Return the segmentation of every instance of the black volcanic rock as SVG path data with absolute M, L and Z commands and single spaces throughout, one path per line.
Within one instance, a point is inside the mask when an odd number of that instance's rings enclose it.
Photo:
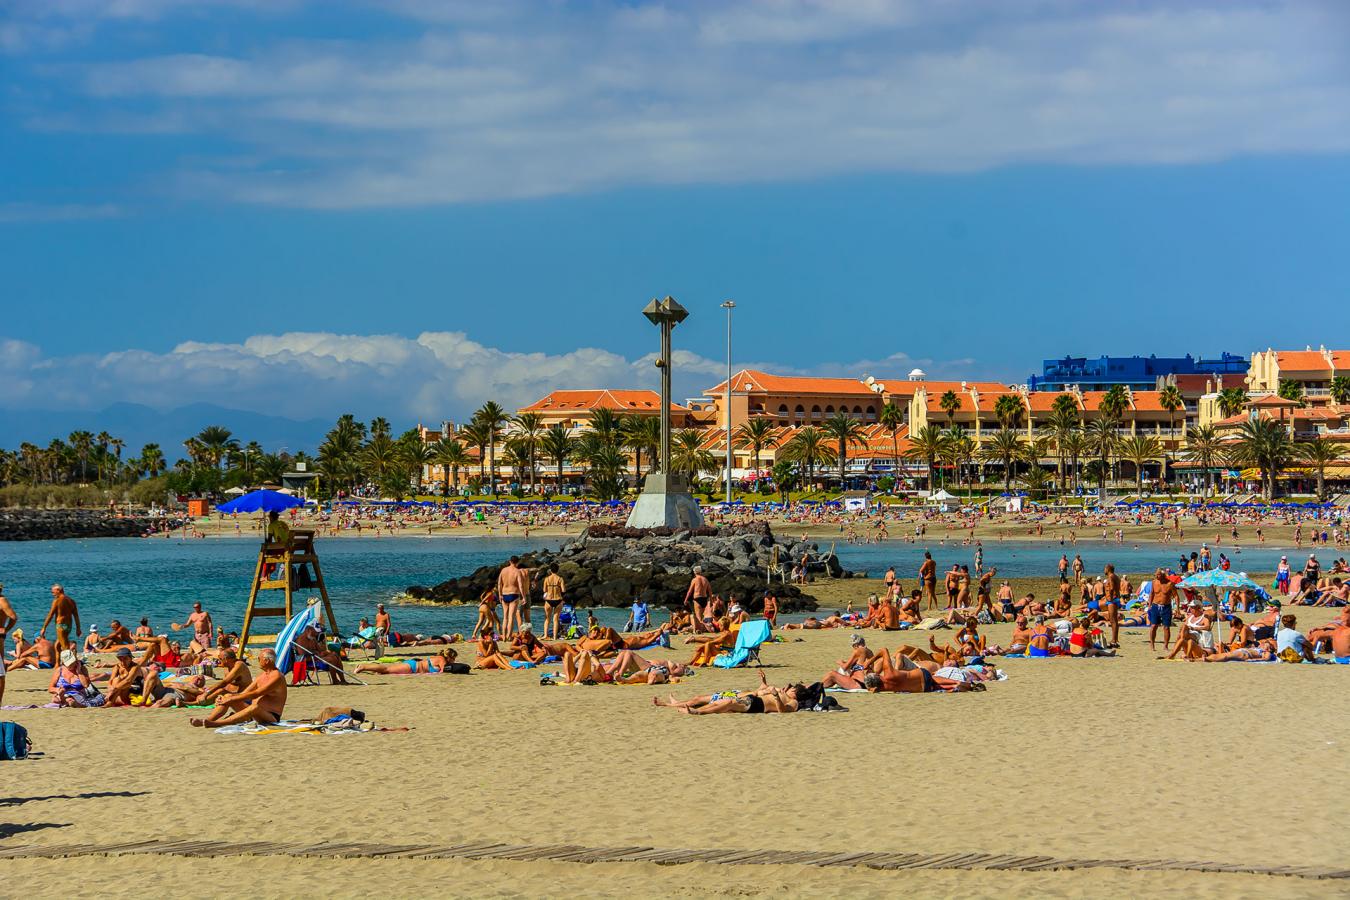
M 680 608 L 695 565 L 701 565 L 715 592 L 728 600 L 736 599 L 753 612 L 761 611 L 768 570 L 775 560 L 786 571 L 806 554 L 814 576 L 851 577 L 832 554 L 821 554 L 815 544 L 777 539 L 766 525 L 674 531 L 670 529 L 630 529 L 619 525 L 594 526 L 556 552 L 542 551 L 521 556 L 521 565 L 534 571 L 531 603 L 542 604 L 542 572 L 555 562 L 566 585 L 565 598 L 576 607 L 626 607 L 638 596 L 654 607 Z M 415 598 L 443 602 L 475 603 L 487 589 L 494 587 L 502 564 L 481 567 L 468 576 L 448 580 L 432 587 L 410 586 L 406 593 Z M 795 585 L 782 583 L 781 576 L 775 576 L 773 588 L 783 612 L 816 610 L 816 600 Z
M 152 531 L 181 525 L 184 520 L 157 518 L 146 516 L 115 516 L 103 511 L 71 509 L 20 509 L 2 508 L 0 512 L 0 541 L 19 541 L 103 537 L 141 537 Z

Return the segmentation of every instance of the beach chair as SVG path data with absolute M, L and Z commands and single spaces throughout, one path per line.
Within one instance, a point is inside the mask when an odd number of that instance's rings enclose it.
M 758 649 L 771 635 L 771 623 L 766 619 L 755 619 L 744 622 L 738 631 L 735 645 L 729 653 L 724 653 L 715 658 L 713 664 L 722 668 L 734 668 L 747 665 L 752 659 L 756 666 L 762 666 Z
M 384 630 L 371 626 L 360 630 L 354 635 L 346 640 L 349 652 L 360 649 L 366 649 L 365 644 L 369 643 L 374 645 L 368 651 L 373 655 L 369 658 L 377 659 L 383 656 L 387 642 Z

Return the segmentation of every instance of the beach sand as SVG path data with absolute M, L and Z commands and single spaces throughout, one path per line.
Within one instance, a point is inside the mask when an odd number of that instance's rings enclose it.
M 1214 861 L 1269 866 L 1344 866 L 1337 836 L 1350 825 L 1350 815 L 1325 798 L 1327 786 L 1350 767 L 1350 729 L 1345 698 L 1350 667 L 1157 662 L 1139 630 L 1126 630 L 1118 660 L 1000 660 L 1011 679 L 981 693 L 954 695 L 838 695 L 848 714 L 693 717 L 651 707 L 652 696 L 754 687 L 756 672 L 707 670 L 671 688 L 538 685 L 538 671 L 433 677 L 370 677 L 370 687 L 293 689 L 287 714 L 310 716 L 326 705 L 355 705 L 380 725 L 413 728 L 412 732 L 353 736 L 226 736 L 190 728 L 185 710 L 6 711 L 29 729 L 41 758 L 3 765 L 6 788 L 0 803 L 0 853 L 17 845 L 109 845 L 138 840 L 272 841 L 450 845 L 479 840 L 523 845 L 1015 854 L 1081 859 Z M 472 896 L 682 896 L 694 894 L 879 896 L 902 888 L 940 895 L 991 896 L 1017 890 L 1047 896 L 1133 893 L 1143 896 L 1325 896 L 1344 893 L 1344 882 L 1252 875 L 1132 871 L 1112 867 L 1073 871 L 897 871 L 769 865 L 302 859 L 291 857 L 82 856 L 63 860 L 9 859 L 4 864 L 11 891 L 46 897 L 94 880 L 136 893 L 175 888 L 210 895 L 239 890 L 263 896 L 449 893 Z M 814 681 L 846 653 L 850 631 L 795 633 L 762 653 L 771 682 Z M 11 675 L 5 703 L 44 702 L 46 677 L 27 671 Z M 831 584 L 831 605 L 865 597 L 869 582 Z M 1301 629 L 1327 621 L 1332 610 L 1299 609 Z M 867 632 L 869 646 L 895 647 L 905 635 Z M 1009 625 L 986 627 L 992 641 L 1006 641 Z

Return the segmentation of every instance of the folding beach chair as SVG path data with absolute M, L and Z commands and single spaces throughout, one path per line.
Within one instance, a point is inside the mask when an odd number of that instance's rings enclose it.
M 354 635 L 346 639 L 347 648 L 349 652 L 361 649 L 367 649 L 373 655 L 369 658 L 377 659 L 383 656 L 387 642 L 384 630 L 370 626 L 360 630 Z M 364 647 L 368 643 L 374 645 L 369 648 Z
M 759 651 L 760 646 L 771 637 L 771 623 L 766 619 L 755 619 L 744 622 L 738 631 L 735 645 L 729 653 L 724 653 L 715 658 L 713 664 L 722 668 L 732 668 L 744 666 L 752 660 L 756 666 L 762 667 Z

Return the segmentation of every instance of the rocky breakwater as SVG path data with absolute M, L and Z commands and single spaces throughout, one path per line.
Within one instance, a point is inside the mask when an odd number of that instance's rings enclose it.
M 165 526 L 180 524 L 162 518 L 112 515 L 104 511 L 71 509 L 6 509 L 0 509 L 0 541 L 18 541 L 105 537 L 141 537 L 153 529 L 162 530 Z
M 580 608 L 595 606 L 625 607 L 639 597 L 653 607 L 680 608 L 696 564 L 702 567 L 715 592 L 724 598 L 738 600 L 753 612 L 762 610 L 762 597 L 773 569 L 772 587 L 782 612 L 816 610 L 816 599 L 796 585 L 783 583 L 782 574 L 806 556 L 813 577 L 852 578 L 831 553 L 822 553 L 816 544 L 776 538 L 766 525 L 731 528 L 703 528 L 691 530 L 631 529 L 621 526 L 594 526 L 556 552 L 542 551 L 522 556 L 521 565 L 534 571 L 532 603 L 542 604 L 542 571 L 555 562 L 566 585 L 565 599 Z M 419 599 L 450 603 L 473 603 L 495 584 L 500 565 L 482 567 L 466 577 L 451 579 L 432 587 L 410 586 L 406 594 Z

